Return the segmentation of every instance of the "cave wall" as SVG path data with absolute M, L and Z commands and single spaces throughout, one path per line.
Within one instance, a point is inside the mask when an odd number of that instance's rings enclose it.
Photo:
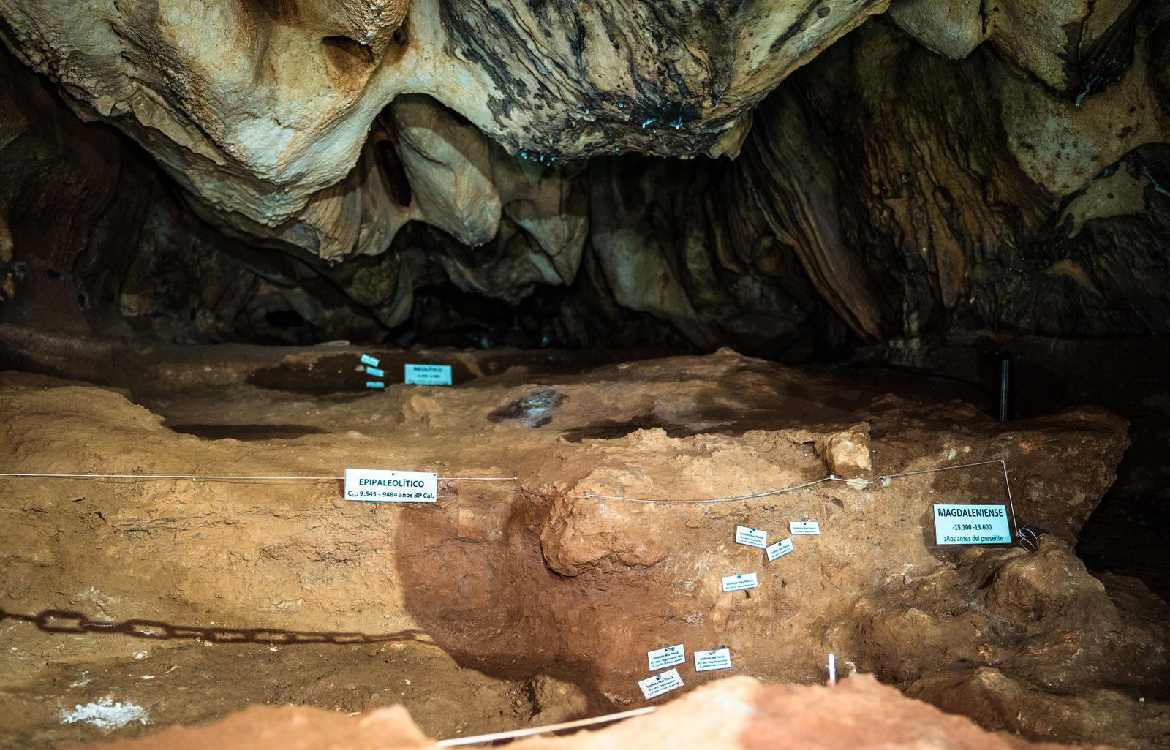
M 1081 100 L 1056 97 L 986 46 L 957 63 L 935 55 L 883 24 L 871 24 L 840 43 L 763 106 L 738 179 L 760 194 L 771 224 L 793 234 L 793 245 L 814 284 L 854 329 L 874 338 L 910 338 L 957 329 L 994 328 L 1067 337 L 1165 333 L 1170 322 L 1167 292 L 1168 197 L 1164 188 L 1170 130 L 1165 101 L 1149 80 L 1167 65 L 1167 49 L 1147 23 L 1130 14 L 1136 45 L 1133 64 L 1111 85 Z
M 67 109 L 49 86 L 7 54 L 0 54 L 0 265 L 0 322 L 74 334 L 140 335 L 155 340 L 186 342 L 248 339 L 278 343 L 317 340 L 335 332 L 378 331 L 378 325 L 340 293 L 332 292 L 306 264 L 285 253 L 232 238 L 197 218 L 153 161 L 111 127 L 84 124 Z M 299 309 L 305 317 L 290 325 L 280 320 Z
M 708 50 L 703 92 L 726 85 L 733 100 L 695 117 L 737 120 L 736 159 L 671 159 L 632 155 L 567 158 L 600 152 L 583 141 L 554 153 L 514 140 L 522 118 L 556 118 L 547 95 L 516 99 L 525 77 L 493 79 L 492 96 L 510 91 L 506 116 L 492 109 L 491 124 L 466 107 L 481 79 L 436 93 L 398 95 L 365 122 L 351 168 L 329 186 L 336 164 L 282 183 L 237 154 L 185 141 L 173 129 L 209 117 L 243 117 L 220 91 L 234 79 L 222 68 L 199 69 L 216 79 L 198 108 L 165 74 L 130 84 L 123 78 L 171 58 L 112 62 L 108 56 L 151 30 L 169 32 L 147 45 L 191 68 L 192 16 L 144 17 L 142 7 L 91 8 L 77 13 L 122 14 L 77 50 L 65 45 L 77 31 L 46 23 L 70 11 L 4 0 L 1 33 L 17 57 L 4 55 L 0 99 L 0 256 L 4 320 L 72 330 L 135 331 L 179 341 L 436 340 L 459 345 L 736 347 L 755 354 L 800 359 L 868 341 L 910 341 L 987 329 L 1066 338 L 1165 334 L 1170 325 L 1170 34 L 1169 11 L 1157 3 L 1004 3 L 989 11 L 979 3 L 928 4 L 907 0 L 862 24 L 882 3 L 869 4 L 847 19 L 816 13 L 792 20 L 790 2 L 738 8 L 734 22 L 766 17 L 804 41 L 785 69 L 757 61 L 741 71 L 713 50 L 739 49 L 729 27 L 707 32 L 685 52 Z M 471 8 L 458 21 L 446 6 L 351 3 L 311 12 L 307 3 L 259 4 L 285 47 L 257 51 L 243 68 L 274 55 L 312 67 L 286 36 L 332 29 L 324 65 L 367 50 L 382 77 L 405 43 L 420 55 L 441 28 L 444 54 L 471 56 L 464 63 L 498 73 L 506 50 L 551 68 L 543 87 L 572 73 L 557 49 L 524 46 L 501 28 L 535 12 L 550 29 L 582 20 L 563 6 Z M 595 125 L 604 149 L 690 155 L 701 150 L 692 130 L 604 120 Z M 301 118 L 320 117 L 343 93 L 333 78 L 313 102 L 284 70 L 251 81 L 253 104 L 275 101 Z M 251 198 L 305 203 L 273 222 L 242 206 L 243 184 L 265 183 Z M 337 128 L 350 128 L 355 102 L 377 99 L 368 80 L 333 117 Z M 336 136 L 304 124 L 301 159 Z M 653 74 L 677 82 L 700 69 L 672 58 Z M 694 5 L 682 2 L 654 23 L 694 24 Z M 633 35 L 640 56 L 663 52 L 659 38 Z M 149 127 L 143 126 L 149 91 L 166 93 Z M 598 85 L 605 66 L 572 86 Z M 134 88 L 124 101 L 98 94 Z

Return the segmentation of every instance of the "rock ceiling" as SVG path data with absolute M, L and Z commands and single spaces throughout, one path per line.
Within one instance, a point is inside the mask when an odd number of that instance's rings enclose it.
M 905 311 L 923 294 L 948 315 L 971 296 L 974 260 L 1013 253 L 1065 219 L 1079 228 L 1096 217 L 1140 214 L 1162 183 L 1141 150 L 1168 141 L 1166 11 L 1137 0 L 898 0 L 592 0 L 200 0 L 0 0 L 0 36 L 21 61 L 52 81 L 81 118 L 110 124 L 140 144 L 184 191 L 192 209 L 236 236 L 332 261 L 385 254 L 404 225 L 415 220 L 437 228 L 465 248 L 487 247 L 510 260 L 487 275 L 473 263 L 444 261 L 447 274 L 459 287 L 512 301 L 539 285 L 572 285 L 588 247 L 599 257 L 599 272 L 617 303 L 673 322 L 696 344 L 715 341 L 703 308 L 730 302 L 778 319 L 785 304 L 798 304 L 807 282 L 851 329 L 864 337 L 913 333 L 932 310 Z M 685 279 L 695 254 L 682 246 L 647 254 L 661 232 L 646 221 L 641 167 L 617 179 L 604 156 L 629 153 L 678 157 L 739 157 L 734 176 L 715 178 L 705 209 L 673 197 L 674 225 L 694 223 L 695 212 L 716 210 L 703 228 L 717 267 L 743 276 L 745 254 L 766 265 L 728 294 L 703 295 L 700 278 Z M 886 279 L 897 267 L 862 268 L 884 252 L 867 236 L 876 225 L 897 248 L 900 267 L 925 262 L 928 280 Z M 758 259 L 761 243 L 792 248 L 807 279 L 764 291 L 759 280 L 784 274 L 785 260 Z M 1094 297 L 1109 292 L 1074 258 L 1051 271 Z M 678 170 L 666 170 L 667 182 L 645 187 L 652 193 L 679 192 Z M 843 47 L 842 37 L 862 25 L 872 29 Z

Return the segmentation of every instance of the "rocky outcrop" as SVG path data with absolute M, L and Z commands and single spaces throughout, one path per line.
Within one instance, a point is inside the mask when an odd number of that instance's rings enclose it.
M 825 462 L 832 475 L 848 479 L 864 479 L 872 473 L 872 460 L 870 450 L 870 425 L 861 422 L 847 430 L 822 437 L 815 444 L 817 452 Z
M 1150 248 L 1166 235 L 1168 205 L 1154 183 L 1116 193 L 1096 181 L 1117 182 L 1116 174 L 1148 173 L 1162 151 L 1146 144 L 1168 140 L 1166 120 L 1151 99 L 1151 87 L 1139 83 L 1153 58 L 1139 41 L 1137 61 L 1122 80 L 1079 106 L 1025 82 L 998 58 L 982 50 L 959 64 L 948 64 L 874 25 L 851 37 L 820 63 L 835 83 L 813 89 L 810 75 L 797 76 L 816 93 L 802 101 L 772 98 L 778 131 L 795 108 L 822 125 L 798 148 L 779 150 L 793 130 L 768 135 L 761 115 L 742 177 L 751 181 L 740 194 L 762 193 L 772 197 L 759 202 L 778 208 L 807 205 L 822 213 L 822 229 L 794 235 L 794 244 L 813 282 L 853 329 L 889 337 L 912 337 L 957 326 L 1003 325 L 1056 335 L 1096 335 L 1163 326 L 1165 302 L 1138 290 L 1165 262 Z M 800 202 L 806 180 L 784 179 L 777 162 L 813 159 L 818 150 L 828 153 L 824 165 L 837 173 L 830 194 L 839 208 Z M 1062 220 L 1069 208 L 1092 211 L 1090 235 Z M 1133 299 L 1142 299 L 1140 316 L 1123 311 Z M 1106 111 L 1140 119 L 1144 125 L 1125 124 Z M 787 228 L 809 224 L 791 219 L 774 223 Z M 1089 195 L 1113 195 L 1103 205 Z M 1126 194 L 1135 200 L 1122 209 Z
M 1083 98 L 1102 89 L 1111 79 L 1128 66 L 1132 52 L 1133 16 L 1140 4 L 1124 0 L 1063 0 L 1049 1 L 1021 0 L 1017 2 L 988 4 L 979 0 L 961 0 L 945 3 L 933 3 L 926 0 L 899 0 L 891 6 L 890 15 L 898 25 L 926 47 L 955 60 L 964 58 L 987 40 L 995 50 L 1049 89 L 1069 97 Z

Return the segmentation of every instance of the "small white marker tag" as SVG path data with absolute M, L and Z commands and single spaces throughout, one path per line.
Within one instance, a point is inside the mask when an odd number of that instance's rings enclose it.
M 360 360 L 362 364 L 367 366 L 378 367 L 380 364 L 380 360 L 370 355 L 363 353 L 361 356 Z
M 379 378 L 384 377 L 384 370 L 375 367 L 367 366 L 365 370 L 366 374 L 371 377 L 377 377 Z
M 648 659 L 649 671 L 655 671 L 680 664 L 685 663 L 685 651 L 683 643 L 647 652 Z
M 694 655 L 695 667 L 696 671 L 709 671 L 727 669 L 732 668 L 730 649 L 726 647 L 710 651 L 696 651 Z
M 404 370 L 404 383 L 410 385 L 452 386 L 452 367 L 448 365 L 438 365 L 406 364 Z
M 766 548 L 767 557 L 770 562 L 778 559 L 794 551 L 794 545 L 791 538 L 785 538 Z
M 372 389 L 384 389 L 385 386 L 384 382 L 378 381 L 366 381 L 366 387 Z
M 748 573 L 722 577 L 722 590 L 725 592 L 731 592 L 752 589 L 758 587 L 758 578 L 756 573 Z
M 368 502 L 407 503 L 437 503 L 438 477 L 433 473 L 402 471 L 346 468 L 345 472 L 344 485 L 344 497 L 348 500 Z
M 676 669 L 671 669 L 657 675 L 641 680 L 638 684 L 644 696 L 648 700 L 673 690 L 683 687 L 683 682 Z
M 794 535 L 820 535 L 821 531 L 818 521 L 802 521 L 800 522 L 789 522 L 790 533 Z
M 767 532 L 762 530 L 749 527 L 737 526 L 735 536 L 736 543 L 763 549 L 767 546 Z

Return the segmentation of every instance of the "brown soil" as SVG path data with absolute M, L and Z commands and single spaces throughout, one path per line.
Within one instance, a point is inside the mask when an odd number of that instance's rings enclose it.
M 517 476 L 518 482 L 445 482 L 436 506 L 388 507 L 345 502 L 336 485 L 0 479 L 0 607 L 7 611 L 0 667 L 0 733 L 23 747 L 46 747 L 98 731 L 59 724 L 58 711 L 106 696 L 147 706 L 156 725 L 207 720 L 245 704 L 296 702 L 353 712 L 403 701 L 433 737 L 485 731 L 644 703 L 635 682 L 646 676 L 646 650 L 681 642 L 691 651 L 728 645 L 738 673 L 782 682 L 823 682 L 826 653 L 837 653 L 843 672 L 858 669 L 983 723 L 1034 738 L 1144 746 L 1170 743 L 1166 607 L 1130 578 L 1099 582 L 1071 551 L 1082 525 L 1110 484 L 1127 442 L 1125 421 L 1100 410 L 1080 410 L 1003 426 L 964 404 L 927 395 L 914 383 L 881 384 L 797 371 L 723 352 L 710 356 L 611 364 L 575 374 L 520 353 L 490 374 L 469 354 L 457 355 L 473 376 L 455 388 L 390 387 L 383 393 L 276 390 L 255 385 L 257 371 L 304 370 L 356 351 L 335 347 L 267 354 L 238 348 L 136 354 L 108 372 L 115 389 L 13 372 L 0 377 L 0 471 L 339 475 L 345 466 L 432 470 L 448 476 Z M 1010 547 L 940 548 L 933 544 L 930 503 L 1003 501 L 1003 478 L 997 465 L 871 483 L 861 490 L 836 482 L 748 501 L 705 504 L 684 501 L 790 486 L 827 475 L 816 441 L 864 421 L 869 424 L 873 466 L 878 475 L 1004 457 L 1021 521 L 1047 530 L 1036 553 Z M 771 564 L 731 539 L 737 524 L 764 528 L 780 539 L 789 520 L 820 520 L 822 536 L 796 538 L 796 552 Z M 79 620 L 43 619 L 44 632 L 24 620 L 49 610 L 76 611 L 96 621 L 151 620 L 110 633 L 70 633 Z M 721 575 L 758 571 L 760 588 L 730 595 L 719 591 Z M 547 414 L 531 413 L 535 394 L 552 389 L 560 398 Z M 689 688 L 727 673 L 695 673 L 689 663 L 679 668 Z M 646 504 L 586 496 L 586 492 L 685 502 Z
M 515 750 L 609 750 L 613 748 L 671 748 L 675 750 L 752 750 L 777 747 L 885 750 L 935 748 L 942 750 L 1056 750 L 1067 745 L 1035 744 L 1007 735 L 988 733 L 966 719 L 945 714 L 925 704 L 905 698 L 867 676 L 857 676 L 833 688 L 805 686 L 766 686 L 746 677 L 732 678 L 704 687 L 650 715 L 634 718 L 594 732 L 580 732 L 567 737 L 541 737 L 517 742 Z M 402 750 L 434 746 L 401 709 L 384 709 L 359 717 L 346 718 L 318 710 L 299 708 L 252 708 L 203 729 L 170 729 L 144 740 L 94 745 L 94 750 L 142 750 L 157 747 L 185 750 L 210 747 L 229 747 L 238 750 L 314 750 L 327 747 L 351 750 Z

